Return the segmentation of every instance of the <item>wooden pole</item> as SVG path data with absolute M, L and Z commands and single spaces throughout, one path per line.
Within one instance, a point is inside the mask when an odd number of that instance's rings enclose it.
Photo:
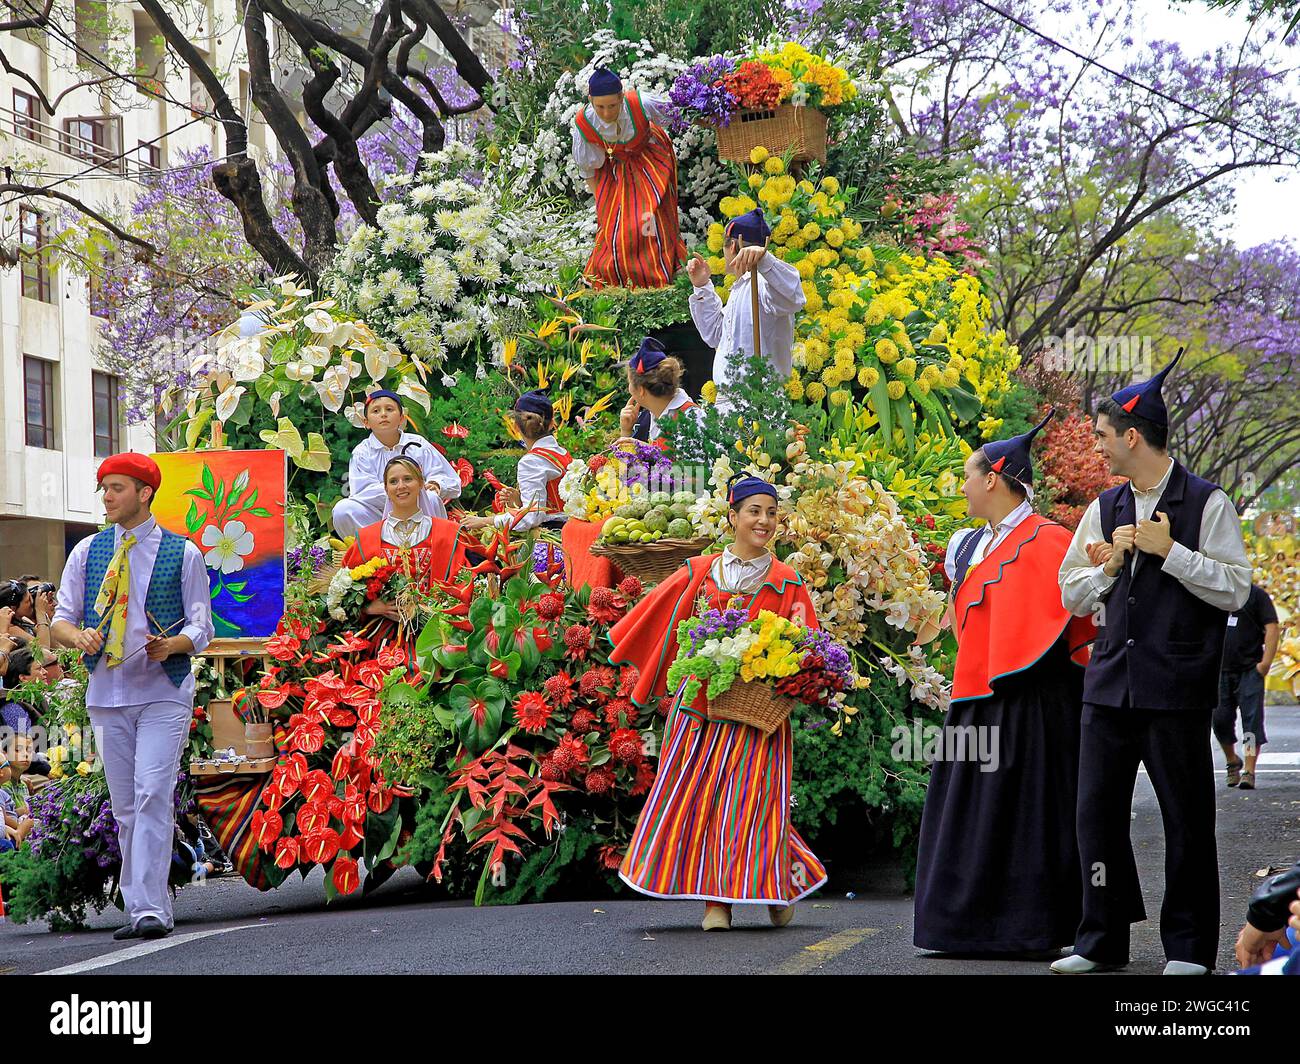
M 761 345 L 760 324 L 759 278 L 757 264 L 751 270 L 751 306 L 753 341 L 753 354 L 762 355 Z M 767 244 L 766 240 L 763 246 L 765 252 Z

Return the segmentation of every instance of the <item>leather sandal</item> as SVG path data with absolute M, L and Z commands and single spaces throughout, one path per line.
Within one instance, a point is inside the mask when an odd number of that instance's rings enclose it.
M 1255 771 L 1242 771 L 1239 786 L 1239 790 L 1252 790 L 1256 789 L 1255 775 Z
M 1227 787 L 1237 787 L 1241 781 L 1241 776 L 1243 765 L 1241 760 L 1235 761 L 1228 761 L 1226 765 L 1227 773 Z

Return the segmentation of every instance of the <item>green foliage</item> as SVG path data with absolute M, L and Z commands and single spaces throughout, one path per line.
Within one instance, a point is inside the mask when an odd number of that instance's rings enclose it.
M 585 291 L 575 298 L 574 303 L 590 320 L 615 325 L 618 330 L 618 341 L 623 351 L 631 355 L 647 335 L 669 326 L 690 322 L 691 318 L 688 303 L 692 288 L 689 278 L 683 273 L 675 277 L 673 285 L 663 289 L 637 289 L 607 288 L 596 291 Z
M 451 711 L 444 707 L 425 700 L 419 690 L 404 682 L 386 683 L 381 695 L 382 709 L 379 728 L 372 751 L 380 771 L 389 782 L 410 787 L 430 785 L 454 741 L 454 721 Z
M 578 883 L 597 885 L 593 880 L 606 880 L 598 885 L 608 890 L 613 875 L 595 877 L 592 872 L 594 851 L 604 844 L 608 838 L 594 825 L 584 820 L 571 820 L 563 831 L 557 832 L 553 842 L 536 850 L 519 866 L 512 862 L 507 867 L 508 886 L 497 888 L 489 884 L 483 895 L 484 904 L 517 904 L 525 902 L 540 902 L 559 885 Z

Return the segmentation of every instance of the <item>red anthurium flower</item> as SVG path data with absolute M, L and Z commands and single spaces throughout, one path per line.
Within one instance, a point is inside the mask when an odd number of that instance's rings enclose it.
M 349 895 L 358 889 L 360 882 L 357 862 L 354 858 L 339 856 L 334 863 L 331 878 L 333 885 L 340 895 Z
M 452 466 L 456 471 L 461 481 L 462 487 L 467 487 L 474 480 L 474 466 L 466 459 L 462 457 L 452 462 Z
M 329 813 L 327 807 L 321 802 L 308 802 L 299 808 L 296 821 L 299 832 L 305 836 L 318 832 L 326 828 L 329 822 Z
M 444 436 L 454 439 L 466 439 L 471 431 L 466 427 L 461 425 L 458 422 L 454 421 L 443 427 L 441 431 Z
M 372 728 L 378 724 L 381 707 L 379 701 L 373 701 L 358 708 L 358 716 L 359 722 Z
M 343 703 L 354 707 L 358 707 L 373 700 L 374 696 L 372 689 L 360 684 L 351 684 L 342 691 L 338 700 Z
M 373 726 L 364 722 L 358 724 L 353 733 L 358 756 L 367 757 L 375 739 L 375 731 Z
M 261 797 L 262 804 L 269 811 L 279 811 L 282 805 L 284 798 L 279 789 L 279 780 L 273 780 L 273 783 L 265 788 Z
M 364 840 L 364 835 L 360 823 L 346 823 L 340 835 L 340 852 L 346 852 L 351 850 Z
M 378 690 L 382 687 L 384 678 L 391 667 L 385 667 L 374 659 L 363 663 L 356 669 L 355 677 L 358 682 L 373 690 Z
M 255 840 L 263 852 L 270 852 L 283 830 L 283 820 L 279 813 L 257 810 L 253 815 L 250 826 Z
M 329 723 L 335 726 L 344 728 L 352 726 L 357 718 L 355 713 L 348 709 L 338 706 L 333 706 L 325 710 L 324 714 Z
M 457 654 L 466 653 L 468 650 L 468 644 L 445 644 L 443 648 L 444 652 L 451 654 Z
M 325 800 L 329 812 L 332 818 L 342 820 L 344 809 L 343 799 L 336 794 L 330 794 Z
M 310 639 L 315 633 L 312 627 L 306 623 L 294 620 L 290 624 L 290 630 L 295 637 L 302 641 Z
M 275 863 L 279 868 L 287 870 L 292 868 L 298 863 L 299 857 L 300 839 L 292 837 L 279 838 L 276 846 Z
M 553 641 L 549 629 L 543 626 L 537 626 L 532 628 L 532 633 L 534 641 L 539 651 L 544 652 L 552 647 Z
M 320 724 L 310 720 L 301 714 L 294 714 L 290 720 L 291 729 L 288 735 L 288 744 L 291 749 L 308 753 L 314 753 L 320 751 L 324 745 L 325 737 L 324 729 Z
M 305 835 L 300 851 L 312 862 L 322 864 L 330 863 L 338 853 L 341 840 L 338 832 L 330 828 L 325 828 Z
M 376 661 L 386 670 L 390 670 L 406 663 L 407 659 L 406 651 L 398 643 L 391 643 L 377 654 Z
M 332 671 L 306 681 L 305 686 L 308 693 L 323 700 L 327 699 L 337 701 L 347 685 L 340 675 Z
M 488 671 L 494 678 L 505 679 L 509 677 L 509 663 L 502 659 L 492 659 Z
M 288 700 L 291 694 L 289 684 L 278 688 L 261 690 L 257 694 L 257 700 L 262 707 L 269 709 L 276 709 L 282 707 Z
M 335 793 L 334 780 L 324 770 L 318 769 L 308 773 L 301 783 L 299 789 L 307 802 L 323 802 L 327 796 Z
M 367 805 L 371 812 L 378 814 L 386 812 L 392 803 L 393 797 L 391 787 L 372 785 L 367 796 Z
M 353 757 L 347 747 L 342 747 L 335 753 L 331 768 L 331 775 L 334 780 L 341 781 L 348 775 L 352 768 Z
M 346 823 L 359 823 L 365 819 L 367 810 L 366 798 L 356 786 L 349 786 L 341 800 L 343 804 L 341 819 Z
M 290 755 L 284 764 L 285 773 L 294 783 L 295 790 L 308 773 L 308 764 L 304 755 L 300 753 L 295 753 Z
M 300 640 L 288 633 L 274 635 L 266 644 L 266 650 L 269 655 L 279 661 L 292 661 L 298 657 L 302 644 Z

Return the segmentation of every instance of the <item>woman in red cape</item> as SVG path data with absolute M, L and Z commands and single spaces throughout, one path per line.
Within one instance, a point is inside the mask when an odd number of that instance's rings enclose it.
M 594 247 L 583 274 L 597 287 L 608 286 L 668 288 L 687 257 L 679 229 L 677 160 L 671 140 L 663 127 L 657 102 L 625 88 L 616 74 L 602 68 L 593 75 L 588 85 L 590 102 L 575 114 L 572 138 L 574 160 L 595 196 L 598 227 Z
M 1072 539 L 1069 530 L 1033 512 L 1029 444 L 1047 420 L 1028 434 L 984 445 L 967 459 L 963 489 L 972 515 L 988 525 L 959 532 L 950 541 L 945 565 L 952 583 L 952 611 L 958 644 L 951 705 L 933 767 L 922 819 L 916 880 L 914 943 L 921 948 L 949 953 L 1016 954 L 1031 960 L 1073 942 L 1082 907 L 1075 821 L 1083 675 L 1095 629 L 1089 618 L 1075 618 L 1063 607 L 1056 574 Z M 955 756 L 959 735 L 965 755 Z
M 398 456 L 387 463 L 382 474 L 388 502 L 385 517 L 380 521 L 362 528 L 341 563 L 349 570 L 381 555 L 390 563 L 402 567 L 407 575 L 427 588 L 436 582 L 454 582 L 457 575 L 468 563 L 463 535 L 458 523 L 424 514 L 420 508 L 420 494 L 423 489 L 424 475 L 416 461 L 408 456 Z M 375 598 L 362 609 L 369 617 L 382 618 L 403 629 L 397 605 Z M 411 650 L 416 633 L 403 631 L 403 643 Z M 370 637 L 387 636 L 386 625 L 380 625 Z
M 795 830 L 790 820 L 793 740 L 789 719 L 769 736 L 745 724 L 708 720 L 704 689 L 687 705 L 678 687 L 669 710 L 656 778 L 620 869 L 620 877 L 634 889 L 653 897 L 705 900 L 704 930 L 728 930 L 732 903 L 767 904 L 773 925 L 784 926 L 793 917 L 792 905 L 826 881 L 825 869 Z M 666 695 L 666 673 L 677 655 L 677 623 L 693 615 L 699 606 L 746 609 L 752 620 L 763 609 L 817 628 L 813 603 L 798 573 L 769 554 L 767 547 L 777 528 L 777 498 L 772 485 L 751 476 L 733 486 L 730 495 L 735 542 L 721 554 L 692 558 L 611 629 L 611 663 L 635 665 L 640 675 L 631 700 L 644 709 Z

